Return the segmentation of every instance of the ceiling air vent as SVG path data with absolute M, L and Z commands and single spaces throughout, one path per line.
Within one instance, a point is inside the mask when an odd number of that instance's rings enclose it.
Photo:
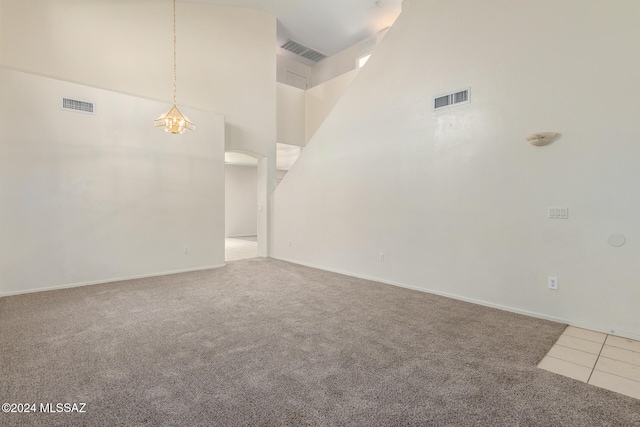
M 68 98 L 62 98 L 62 109 L 70 111 L 74 111 L 79 112 L 90 114 L 95 114 L 95 104 L 90 102 L 81 101 Z
M 282 48 L 312 61 L 318 62 L 327 57 L 327 56 L 323 54 L 301 44 L 291 40 L 289 40 L 284 44 L 280 47 Z
M 461 104 L 465 104 L 470 102 L 470 89 L 469 88 L 462 90 L 458 91 L 439 96 L 434 98 L 434 110 L 436 110 Z

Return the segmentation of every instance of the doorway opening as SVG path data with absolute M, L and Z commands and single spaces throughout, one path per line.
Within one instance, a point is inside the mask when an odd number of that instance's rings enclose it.
M 254 153 L 250 152 L 226 151 L 225 156 L 225 261 L 234 261 L 244 259 L 267 256 L 267 211 L 266 206 L 267 158 Z
M 257 208 L 258 204 L 257 197 L 257 171 L 258 159 L 245 154 L 233 152 L 225 152 L 225 261 L 232 261 L 257 257 L 257 236 L 258 232 L 257 225 Z

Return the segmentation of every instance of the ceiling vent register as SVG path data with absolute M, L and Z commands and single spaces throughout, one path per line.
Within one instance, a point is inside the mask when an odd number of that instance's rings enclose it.
M 90 102 L 81 101 L 68 98 L 62 98 L 62 109 L 70 111 L 80 112 L 90 114 L 95 114 L 95 104 Z
M 434 98 L 434 110 L 437 110 L 457 105 L 469 103 L 470 101 L 470 89 L 466 89 L 458 91 L 439 96 Z
M 308 47 L 294 41 L 289 40 L 280 47 L 284 49 L 298 55 L 315 62 L 318 62 L 326 58 L 327 56 Z

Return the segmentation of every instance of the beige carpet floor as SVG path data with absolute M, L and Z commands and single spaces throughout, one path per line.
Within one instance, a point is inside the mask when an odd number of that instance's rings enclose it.
M 564 329 L 564 325 L 270 259 L 253 259 L 234 262 L 220 269 L 0 298 L 0 400 L 4 403 L 86 403 L 85 413 L 0 413 L 0 425 L 157 426 L 534 426 L 640 426 L 640 401 L 535 368 Z

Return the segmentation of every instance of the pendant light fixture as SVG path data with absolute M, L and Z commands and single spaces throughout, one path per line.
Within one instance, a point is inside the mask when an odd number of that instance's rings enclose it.
M 195 124 L 188 120 L 178 109 L 176 103 L 176 82 L 177 78 L 176 55 L 176 0 L 173 0 L 173 107 L 167 112 L 155 120 L 155 127 L 164 129 L 165 132 L 176 134 L 183 134 L 187 129 L 191 130 L 195 130 Z

